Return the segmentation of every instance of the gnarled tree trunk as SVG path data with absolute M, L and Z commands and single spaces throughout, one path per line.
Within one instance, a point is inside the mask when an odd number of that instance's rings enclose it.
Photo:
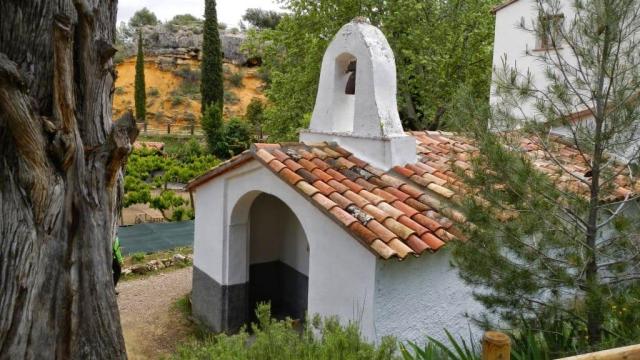
M 130 113 L 113 124 L 111 113 L 114 74 L 113 61 L 117 0 L 1 0 L 0 8 L 0 359 L 126 358 L 111 272 L 111 246 L 115 228 L 122 176 L 121 169 L 138 131 Z

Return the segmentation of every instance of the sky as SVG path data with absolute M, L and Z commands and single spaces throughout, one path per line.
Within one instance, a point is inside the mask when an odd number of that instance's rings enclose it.
M 123 21 L 128 22 L 129 18 L 138 10 L 146 7 L 151 11 L 155 13 L 159 20 L 165 21 L 171 19 L 174 15 L 189 13 L 198 17 L 203 17 L 204 11 L 204 0 L 119 0 L 118 5 L 118 22 Z M 272 10 L 281 10 L 274 0 L 217 0 L 217 9 L 218 21 L 226 23 L 230 27 L 236 27 L 242 16 L 247 8 L 260 8 Z

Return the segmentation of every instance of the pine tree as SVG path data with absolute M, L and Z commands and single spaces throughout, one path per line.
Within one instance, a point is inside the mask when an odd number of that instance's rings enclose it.
M 222 110 L 224 92 L 223 85 L 221 45 L 219 35 L 215 0 L 205 0 L 205 15 L 203 41 L 203 57 L 201 67 L 202 81 L 201 79 L 202 113 L 204 115 L 208 106 L 212 104 L 217 104 Z
M 145 86 L 144 63 L 143 45 L 141 32 L 139 32 L 138 46 L 135 71 L 134 95 L 135 107 L 135 113 L 137 121 L 142 121 L 146 124 L 146 93 Z
M 640 43 L 640 2 L 636 0 L 602 0 L 567 2 L 552 0 L 537 0 L 539 16 L 531 25 L 523 23 L 520 28 L 547 42 L 548 50 L 528 53 L 540 74 L 534 75 L 507 62 L 495 72 L 495 93 L 500 101 L 491 112 L 468 117 L 461 122 L 475 139 L 481 155 L 474 164 L 472 176 L 466 176 L 467 184 L 475 190 L 465 204 L 468 221 L 475 225 L 467 230 L 470 241 L 455 247 L 454 258 L 463 279 L 477 287 L 476 298 L 514 326 L 535 326 L 543 329 L 554 319 L 571 326 L 579 341 L 586 341 L 591 348 L 601 342 L 605 334 L 621 342 L 620 333 L 605 326 L 616 326 L 615 321 L 604 322 L 610 316 L 617 316 L 610 310 L 630 285 L 637 285 L 639 280 L 640 234 L 637 207 L 637 195 L 619 190 L 619 183 L 626 182 L 626 187 L 640 191 L 635 175 L 639 158 L 637 137 L 640 132 L 640 111 L 637 97 L 640 92 L 640 59 L 636 56 Z M 541 148 L 536 156 L 552 162 L 556 167 L 547 175 L 538 171 L 529 155 L 510 149 L 519 149 L 521 136 L 529 139 Z M 575 148 L 576 155 L 569 164 L 555 158 L 561 140 Z M 593 119 L 588 121 L 576 121 L 571 114 L 584 109 Z M 549 134 L 551 128 L 563 130 L 564 140 Z M 562 11 L 576 15 L 563 20 Z M 546 82 L 536 81 L 535 75 L 546 78 Z M 487 129 L 486 119 L 490 116 L 491 129 Z M 632 323 L 616 329 L 629 330 Z M 466 110 L 476 107 L 467 103 Z

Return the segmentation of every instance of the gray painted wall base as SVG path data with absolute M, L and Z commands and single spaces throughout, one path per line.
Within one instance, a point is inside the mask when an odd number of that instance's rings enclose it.
M 250 265 L 250 279 L 254 280 L 249 283 L 225 286 L 221 285 L 197 267 L 193 266 L 193 278 L 192 309 L 194 317 L 214 332 L 224 332 L 233 333 L 238 331 L 241 326 L 255 319 L 255 305 L 262 301 L 270 301 L 272 305 L 272 314 L 276 317 L 283 317 L 288 316 L 295 319 L 304 319 L 307 308 L 308 296 L 308 277 L 300 273 L 293 268 L 279 261 Z
M 227 332 L 232 333 L 238 331 L 240 327 L 248 321 L 248 288 L 247 284 L 241 284 L 225 286 L 221 285 L 197 267 L 193 266 L 193 275 L 192 310 L 194 316 L 212 331 L 217 332 Z

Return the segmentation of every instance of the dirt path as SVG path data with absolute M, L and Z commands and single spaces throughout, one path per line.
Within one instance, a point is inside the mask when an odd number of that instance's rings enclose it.
M 118 301 L 122 326 L 129 359 L 158 359 L 170 354 L 174 351 L 177 342 L 188 337 L 190 331 L 189 324 L 174 306 L 175 301 L 191 291 L 192 268 L 189 267 L 170 272 L 162 273 L 144 279 L 134 280 L 119 283 L 117 288 L 119 292 Z

